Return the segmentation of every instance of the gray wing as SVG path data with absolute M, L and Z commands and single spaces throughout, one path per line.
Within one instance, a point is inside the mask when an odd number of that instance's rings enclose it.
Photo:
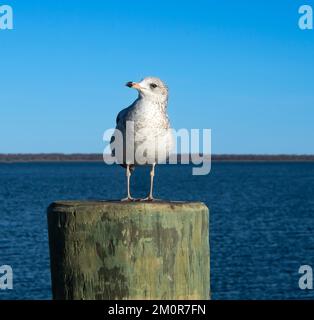
M 117 129 L 120 130 L 125 131 L 126 126 L 126 122 L 128 118 L 128 113 L 132 110 L 135 105 L 137 101 L 136 99 L 130 106 L 120 111 L 117 116 L 116 121 L 116 131 Z M 110 145 L 113 141 L 114 143 L 115 135 L 116 134 L 113 134 L 113 135 L 111 138 Z M 113 149 L 112 149 L 112 155 L 114 158 L 115 154 L 115 150 Z M 134 171 L 134 165 L 131 165 L 130 168 L 131 171 Z M 122 163 L 124 164 L 119 164 L 123 167 L 126 167 L 126 164 Z
M 133 104 L 126 108 L 120 111 L 117 116 L 116 121 L 116 129 L 123 130 L 123 127 L 124 129 L 126 125 L 126 121 L 127 115 L 130 109 L 133 107 L 134 103 Z M 115 136 L 115 134 L 113 134 L 110 141 L 110 145 L 114 142 Z M 112 150 L 112 156 L 115 156 L 114 150 Z
M 134 105 L 136 101 L 133 104 L 128 107 L 120 111 L 117 116 L 116 121 L 116 125 L 117 127 L 124 124 L 125 125 L 127 115 L 130 110 Z

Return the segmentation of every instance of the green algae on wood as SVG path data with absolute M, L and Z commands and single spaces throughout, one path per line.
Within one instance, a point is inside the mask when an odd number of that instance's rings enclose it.
M 125 202 L 103 201 L 63 201 L 54 203 L 48 207 L 48 220 L 53 299 L 209 299 L 210 284 L 209 273 L 209 214 L 208 209 L 203 203 L 195 202 Z

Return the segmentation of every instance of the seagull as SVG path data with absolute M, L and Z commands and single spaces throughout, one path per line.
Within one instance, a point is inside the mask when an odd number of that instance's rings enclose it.
M 130 181 L 131 175 L 137 165 L 151 165 L 150 176 L 150 190 L 148 196 L 140 201 L 151 201 L 156 200 L 153 196 L 153 187 L 156 164 L 164 162 L 168 159 L 173 146 L 173 137 L 167 112 L 168 94 L 168 88 L 164 82 L 158 78 L 154 77 L 147 77 L 139 82 L 127 82 L 125 86 L 138 90 L 138 97 L 130 106 L 120 111 L 116 119 L 116 128 L 111 139 L 110 144 L 113 156 L 117 159 L 119 164 L 126 169 L 127 185 L 127 197 L 120 201 L 135 201 L 130 192 Z M 118 141 L 117 137 L 119 132 L 123 140 Z M 118 154 L 117 148 L 124 151 Z

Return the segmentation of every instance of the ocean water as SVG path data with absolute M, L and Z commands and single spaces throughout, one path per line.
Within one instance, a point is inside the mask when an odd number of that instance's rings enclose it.
M 192 176 L 192 166 L 182 165 L 162 165 L 157 167 L 155 193 L 158 198 L 177 200 L 197 200 L 205 202 L 210 209 L 211 281 L 212 299 L 314 299 L 314 290 L 300 290 L 298 286 L 299 277 L 298 270 L 300 266 L 306 264 L 314 266 L 314 163 L 244 163 L 214 163 L 210 174 L 206 176 Z M 12 266 L 14 273 L 14 290 L 0 290 L 0 299 L 51 299 L 51 290 L 46 215 L 46 207 L 55 200 L 68 199 L 118 199 L 125 196 L 125 171 L 119 166 L 107 166 L 101 163 L 21 163 L 19 164 L 0 164 L 0 265 L 7 264 Z M 149 168 L 138 168 L 135 172 L 132 182 L 132 187 L 135 196 L 145 196 L 149 186 Z

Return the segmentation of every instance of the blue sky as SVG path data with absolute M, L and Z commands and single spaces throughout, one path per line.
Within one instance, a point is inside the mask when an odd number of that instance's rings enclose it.
M 314 6 L 314 1 L 261 1 L 228 0 L 206 1 L 131 1 L 111 0 L 107 1 L 51 0 L 4 0 L 0 3 L 12 5 L 14 10 L 14 31 L 0 31 L 0 137 L 0 153 L 55 152 L 102 152 L 104 147 L 102 136 L 105 130 L 114 126 L 117 112 L 131 103 L 136 97 L 136 92 L 125 87 L 125 82 L 151 75 L 161 77 L 170 86 L 169 114 L 174 128 L 211 128 L 213 153 L 314 153 L 314 30 L 301 31 L 298 27 L 298 7 L 306 3 Z

